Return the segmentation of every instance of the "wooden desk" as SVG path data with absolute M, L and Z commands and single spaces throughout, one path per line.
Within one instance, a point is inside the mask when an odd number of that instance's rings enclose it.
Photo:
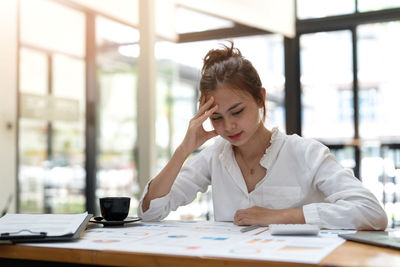
M 12 259 L 17 259 L 12 264 L 18 264 L 18 261 L 28 260 L 58 262 L 77 264 L 116 266 L 159 267 L 163 266 L 170 267 L 190 266 L 215 267 L 221 266 L 225 267 L 230 266 L 250 266 L 254 267 L 265 266 L 357 266 L 400 266 L 400 251 L 392 249 L 383 248 L 351 242 L 347 241 L 331 253 L 321 262 L 317 265 L 280 262 L 263 261 L 221 258 L 201 257 L 190 257 L 126 252 L 98 250 L 65 249 L 63 248 L 48 248 L 18 245 L 0 245 L 0 265 L 3 267 L 2 260 L 10 263 Z

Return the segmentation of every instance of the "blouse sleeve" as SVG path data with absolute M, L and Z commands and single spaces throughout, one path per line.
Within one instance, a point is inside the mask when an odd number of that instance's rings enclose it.
M 385 212 L 374 195 L 367 189 L 362 184 L 350 171 L 343 168 L 336 160 L 327 147 L 314 140 L 305 150 L 304 164 L 307 165 L 313 180 L 312 186 L 324 194 L 326 203 L 314 203 L 303 206 L 303 211 L 306 223 L 319 225 L 321 228 L 340 229 L 356 229 L 381 230 L 386 228 L 388 222 Z
M 198 192 L 205 193 L 211 182 L 210 173 L 210 160 L 208 155 L 211 153 L 210 149 L 205 149 L 197 155 L 188 160 L 182 167 L 169 193 L 162 197 L 151 200 L 149 208 L 146 212 L 143 212 L 142 207 L 143 198 L 147 193 L 150 181 L 147 184 L 142 195 L 138 208 L 138 216 L 145 221 L 156 221 L 164 219 L 171 211 L 175 211 L 180 206 L 186 205 L 192 202 L 196 197 Z

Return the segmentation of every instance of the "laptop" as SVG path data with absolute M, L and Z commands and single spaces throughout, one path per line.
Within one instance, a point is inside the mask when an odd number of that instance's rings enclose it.
M 376 232 L 362 232 L 351 234 L 339 234 L 339 236 L 347 240 L 352 241 L 369 244 L 373 245 L 386 247 L 390 248 L 399 249 L 400 251 L 400 233 L 399 231 L 389 232 L 380 231 Z

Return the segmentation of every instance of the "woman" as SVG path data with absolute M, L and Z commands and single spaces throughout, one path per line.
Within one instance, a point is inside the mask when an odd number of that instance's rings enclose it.
M 262 85 L 258 74 L 250 62 L 242 56 L 232 43 L 230 47 L 209 51 L 205 57 L 200 84 L 201 97 L 198 113 L 191 119 L 185 138 L 165 167 L 146 187 L 139 205 L 138 214 L 144 220 L 160 220 L 166 217 L 170 211 L 189 203 L 196 197 L 197 192 L 205 192 L 211 183 L 215 221 L 232 221 L 237 225 L 259 225 L 299 223 L 315 224 L 322 228 L 341 229 L 385 229 L 387 225 L 387 218 L 384 211 L 374 196 L 348 171 L 338 164 L 328 148 L 316 141 L 293 135 L 285 135 L 277 129 L 268 130 L 264 125 L 266 92 Z M 205 149 L 185 163 L 189 155 L 206 141 L 219 135 L 215 144 Z M 209 117 L 215 130 L 205 131 L 202 125 Z

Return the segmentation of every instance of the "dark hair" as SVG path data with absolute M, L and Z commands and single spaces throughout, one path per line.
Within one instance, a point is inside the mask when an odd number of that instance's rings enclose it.
M 262 103 L 263 107 L 263 120 L 265 119 L 266 109 L 263 95 L 262 94 L 262 84 L 258 74 L 251 62 L 243 57 L 239 49 L 234 47 L 234 43 L 230 41 L 231 46 L 229 47 L 223 44 L 223 49 L 213 49 L 208 52 L 204 58 L 204 64 L 201 71 L 200 87 L 201 97 L 206 96 L 208 92 L 213 91 L 224 85 L 228 85 L 232 88 L 247 92 L 252 96 L 257 103 Z

